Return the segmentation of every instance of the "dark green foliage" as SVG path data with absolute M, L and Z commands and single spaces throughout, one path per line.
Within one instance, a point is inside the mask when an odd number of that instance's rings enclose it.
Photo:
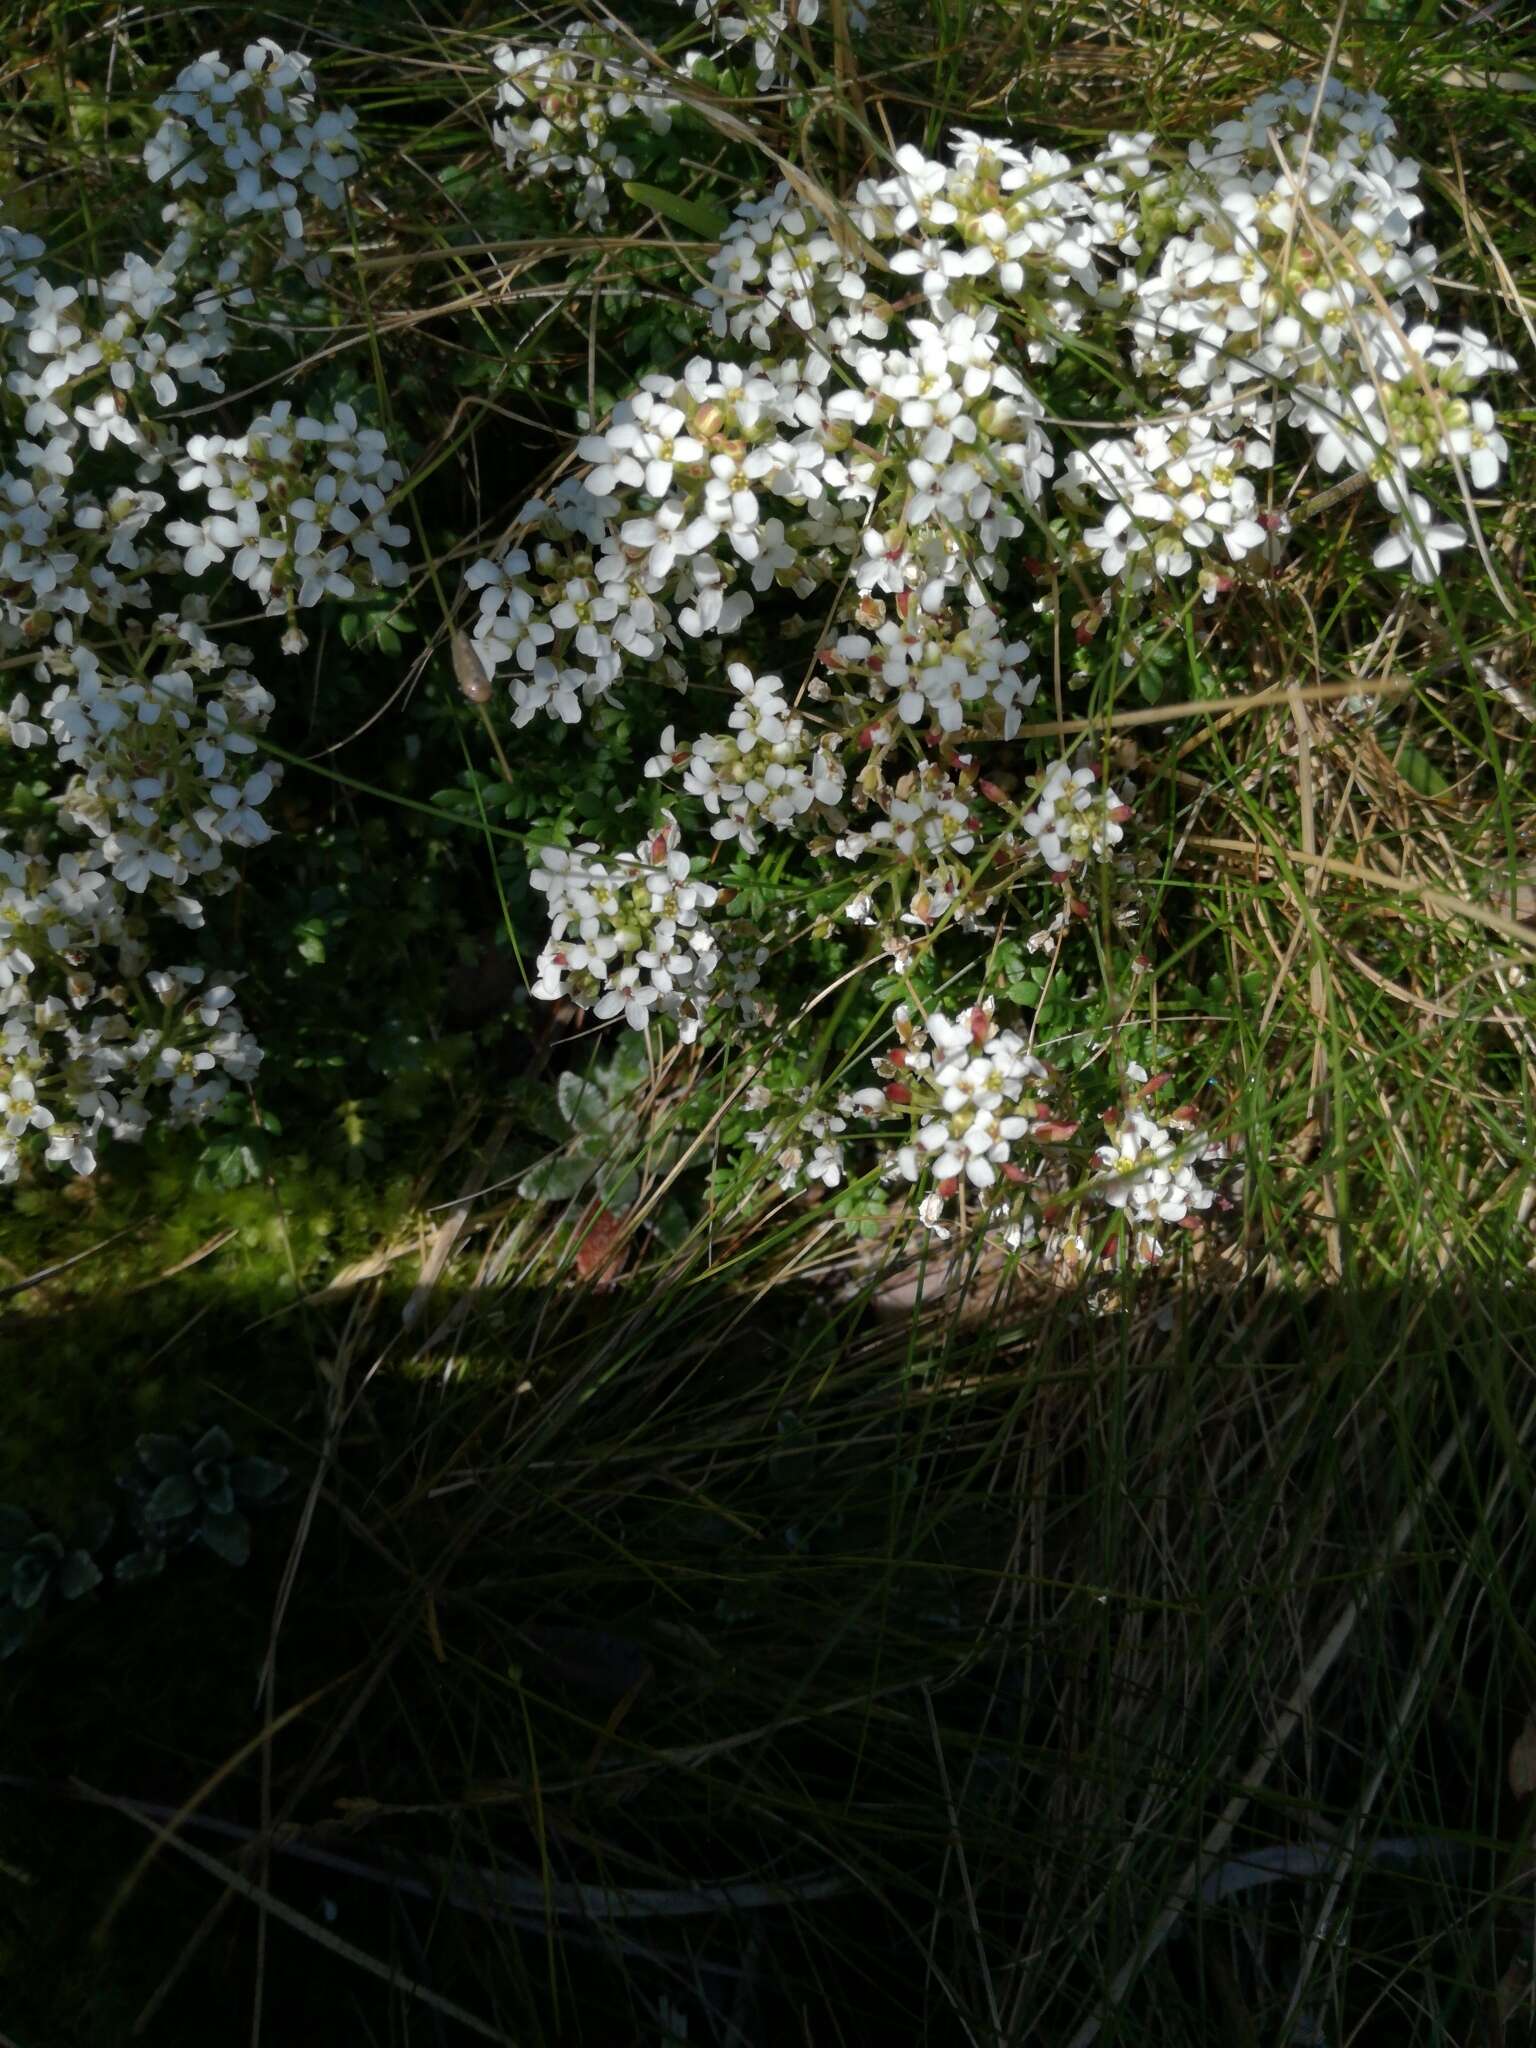
M 286 1467 L 256 1456 L 236 1457 L 228 1433 L 216 1425 L 192 1438 L 146 1433 L 137 1441 L 133 1462 L 117 1481 L 127 1500 L 129 1520 L 141 1546 L 118 1559 L 113 1572 L 120 1583 L 158 1575 L 169 1554 L 198 1542 L 230 1566 L 243 1565 L 249 1557 L 251 1540 L 249 1512 L 272 1501 L 288 1481 Z
M 94 1555 L 106 1544 L 113 1520 L 110 1509 L 97 1507 L 87 1510 L 67 1540 L 51 1530 L 38 1527 L 23 1509 L 0 1505 L 0 1660 L 16 1651 L 52 1603 L 78 1600 L 101 1583 L 102 1573 Z

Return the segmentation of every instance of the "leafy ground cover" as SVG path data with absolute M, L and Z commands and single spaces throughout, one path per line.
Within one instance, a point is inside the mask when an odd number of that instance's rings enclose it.
M 205 2040 L 1428 2041 L 1528 2039 L 1530 1952 L 1531 127 L 1536 61 L 1512 10 L 824 7 L 721 44 L 688 10 L 25 10 L 6 69 L 7 228 L 37 237 L 55 286 L 156 254 L 208 81 L 156 105 L 216 45 L 232 66 L 254 37 L 302 51 L 347 128 L 303 140 L 298 226 L 281 216 L 203 223 L 197 288 L 227 291 L 89 488 L 159 489 L 197 530 L 113 566 L 207 610 L 239 682 L 218 701 L 257 747 L 219 753 L 223 821 L 141 829 L 184 868 L 128 907 L 205 885 L 203 923 L 146 957 L 205 972 L 152 992 L 177 1022 L 143 1042 L 146 1118 L 81 1109 L 22 1133 L 4 1198 L 0 1497 L 64 1536 L 111 1503 L 99 1586 L 33 1550 L 20 1648 L 1 1666 L 0 2033 L 33 2044 Z M 816 809 L 812 673 L 861 554 L 831 534 L 826 582 L 786 584 L 717 633 L 621 647 L 624 688 L 601 688 L 592 616 L 556 625 L 563 682 L 501 622 L 536 619 L 539 523 L 523 510 L 606 464 L 653 520 L 668 500 L 623 475 L 625 404 L 702 348 L 757 355 L 751 333 L 702 340 L 734 206 L 786 178 L 851 260 L 859 183 L 961 128 L 1094 163 L 1113 133 L 1173 163 L 1295 78 L 1380 94 L 1424 217 L 1448 327 L 1513 360 L 1488 383 L 1508 461 L 1437 473 L 1433 511 L 1351 487 L 1350 451 L 1293 442 L 1285 556 L 1150 536 L 1146 589 L 1089 511 L 1043 499 L 998 605 L 1010 692 L 945 728 L 942 687 L 884 716 L 967 747 L 1019 861 L 1000 894 L 967 850 L 906 864 L 876 840 L 869 924 L 840 915 L 863 869 L 795 835 L 899 827 L 898 748 L 869 815 Z M 603 1030 L 601 991 L 551 956 L 552 864 L 586 843 L 691 892 L 724 962 L 753 935 L 740 1032 L 689 1015 L 692 965 L 633 979 Z M 280 557 L 239 565 L 231 451 L 284 397 L 383 482 L 291 614 Z M 955 1018 L 960 1060 L 1014 1060 L 994 1180 L 922 1178 L 897 1010 Z M 1019 340 L 1066 455 L 1158 408 L 1109 355 L 1118 308 L 1045 293 L 1065 337 Z M 35 643 L 67 640 L 41 581 L 7 590 L 6 852 L 58 859 L 58 785 L 19 728 L 42 717 Z M 1064 897 L 1030 779 L 1092 740 L 1086 840 Z M 733 834 L 725 730 L 743 699 L 814 805 L 751 799 Z M 581 63 L 645 64 L 542 176 L 567 29 Z M 1103 1179 L 1097 1145 L 1160 1132 L 1130 1181 L 1165 1205 L 1068 1204 Z M 150 1574 L 140 1507 L 220 1427 Z M 39 491 L 41 398 L 12 384 L 11 477 Z M 862 1151 L 857 1091 L 876 1081 L 917 1169 Z M 232 1567 L 223 1486 L 287 1475 L 249 1509 L 250 1557 Z M 664 801 L 685 821 L 681 875 L 655 850 Z

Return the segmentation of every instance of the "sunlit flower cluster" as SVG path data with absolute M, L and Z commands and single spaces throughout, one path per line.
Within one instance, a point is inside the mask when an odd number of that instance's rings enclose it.
M 595 843 L 586 842 L 569 851 L 546 846 L 529 881 L 547 898 L 552 937 L 539 956 L 534 994 L 551 1001 L 568 1001 L 601 1021 L 622 1016 L 632 1028 L 643 1029 L 652 1016 L 672 1018 L 684 1043 L 692 1041 L 703 1023 L 710 981 L 720 957 L 716 939 L 704 914 L 717 902 L 717 889 L 695 878 L 675 820 L 666 815 L 660 828 L 633 851 L 605 861 Z
M 1440 501 L 1498 488 L 1508 452 L 1490 404 L 1472 388 L 1512 360 L 1482 333 L 1434 327 L 1436 253 L 1416 238 L 1418 168 L 1393 148 L 1394 124 L 1374 96 L 1294 81 L 1187 148 L 1117 132 L 1086 156 L 960 129 L 936 158 L 906 144 L 834 210 L 791 179 L 741 197 L 694 290 L 699 342 L 679 371 L 651 372 L 575 441 L 576 472 L 522 509 L 515 544 L 470 568 L 480 661 L 509 691 L 514 719 L 643 716 L 650 683 L 702 707 L 657 718 L 646 773 L 674 819 L 708 834 L 722 879 L 798 840 L 812 929 L 862 928 L 897 973 L 988 959 L 1001 942 L 1054 960 L 1101 904 L 1115 933 L 1134 930 L 1143 910 L 1130 780 L 1092 745 L 1031 738 L 1047 672 L 1062 716 L 1064 589 L 1072 586 L 1078 645 L 1115 611 L 1126 643 L 1191 581 L 1207 605 L 1283 577 L 1310 499 L 1344 472 L 1369 480 L 1389 523 L 1366 538 L 1371 565 L 1431 582 L 1468 530 Z M 995 1021 L 985 965 L 973 1006 L 913 1023 L 879 1100 L 913 1117 L 891 1169 L 935 1229 L 956 1192 L 1019 1243 L 1087 1238 L 1018 1193 L 1039 1183 L 1055 1206 L 1122 1217 L 1124 1246 L 1149 1259 L 1213 1199 L 1195 1172 L 1207 1143 L 1124 1097 L 1106 1147 L 1072 1141 L 1093 1117 L 1061 1106 L 1063 1085 L 1024 1038 Z M 795 1091 L 744 1140 L 782 1188 L 843 1185 L 869 1091 L 832 1102 Z M 814 7 L 697 3 L 730 60 L 751 58 L 760 90 L 783 76 L 818 19 Z M 661 1013 L 655 999 L 607 988 L 614 940 L 577 1000 L 640 1027 Z M 1047 368 L 1083 393 L 1066 418 L 1051 419 L 1034 381 Z M 584 108 L 602 64 L 545 54 Z M 712 984 L 695 974 L 687 1028 L 695 1032 Z M 573 973 L 559 962 L 538 992 L 569 996 Z M 725 723 L 701 709 L 724 689 L 734 701 Z M 612 113 L 640 103 L 631 81 Z
M 200 520 L 176 519 L 167 524 L 166 537 L 185 552 L 186 573 L 195 577 L 228 560 L 231 573 L 254 592 L 267 614 L 289 618 L 288 651 L 302 651 L 306 639 L 293 622 L 295 613 L 330 596 L 345 598 L 395 587 L 404 581 L 404 566 L 388 552 L 409 542 L 409 530 L 388 517 L 388 496 L 404 478 L 380 430 L 360 427 L 354 409 L 343 402 L 328 421 L 294 414 L 291 402 L 281 401 L 240 436 L 192 435 L 176 465 L 183 492 L 199 492 L 210 509 Z
M 197 205 L 215 202 L 228 224 L 254 223 L 281 227 L 284 258 L 305 263 L 312 281 L 325 273 L 325 259 L 308 257 L 304 201 L 312 200 L 331 213 L 344 207 L 347 183 L 360 165 L 355 115 L 351 109 L 315 110 L 315 79 L 302 52 L 286 52 L 268 37 L 248 45 L 237 67 L 210 51 L 182 71 L 174 88 L 153 103 L 164 119 L 143 150 L 148 177 Z
M 734 663 L 727 673 L 739 700 L 730 715 L 728 734 L 700 736 L 687 750 L 677 750 L 671 727 L 662 734 L 661 753 L 646 764 L 647 775 L 664 776 L 684 766 L 684 789 L 702 801 L 713 820 L 710 831 L 716 840 L 737 839 L 744 853 L 757 853 L 762 843 L 759 828 L 787 829 L 816 806 L 831 812 L 843 798 L 846 780 L 831 734 L 813 742 L 803 718 L 790 711 L 778 676 L 754 677 L 746 664 Z
M 1220 1161 L 1223 1151 L 1202 1132 L 1192 1112 L 1174 1115 L 1165 1126 L 1138 1107 L 1105 1116 L 1110 1135 L 1093 1156 L 1100 1171 L 1089 1191 L 1108 1208 L 1119 1213 L 1134 1243 L 1135 1255 L 1145 1264 L 1163 1257 L 1166 1236 L 1174 1229 L 1191 1227 L 1193 1217 L 1210 1208 L 1216 1199 L 1214 1189 L 1202 1181 L 1196 1168 L 1203 1162 Z
M 676 0 L 711 30 L 721 62 L 749 53 L 756 68 L 755 84 L 760 92 L 791 78 L 803 53 L 805 32 L 822 19 L 821 0 Z M 847 0 L 843 15 L 850 34 L 861 35 L 867 26 L 868 10 L 857 0 Z
M 408 537 L 387 515 L 402 472 L 347 405 L 314 420 L 283 399 L 240 435 L 186 434 L 170 415 L 193 393 L 221 393 L 220 360 L 231 348 L 231 312 L 252 302 L 242 274 L 251 231 L 278 225 L 288 257 L 303 257 L 306 201 L 335 210 L 357 161 L 352 112 L 318 113 L 305 60 L 263 41 L 236 67 L 211 54 L 187 69 L 158 106 L 166 118 L 146 149 L 146 169 L 176 191 L 169 242 L 157 257 L 133 253 L 95 274 L 64 276 L 37 236 L 0 228 L 0 330 L 9 457 L 0 479 L 0 647 L 14 672 L 0 705 L 0 1181 L 16 1180 L 28 1158 L 89 1174 L 104 1141 L 140 1139 L 154 1121 L 204 1123 L 262 1059 L 234 998 L 234 977 L 189 960 L 210 899 L 232 889 L 273 830 L 267 807 L 282 773 L 261 742 L 275 699 L 253 673 L 254 653 L 213 629 L 205 588 L 233 576 L 290 625 L 286 646 L 303 646 L 294 615 L 325 597 L 393 587 L 402 573 L 389 551 Z
M 1434 246 L 1417 239 L 1419 166 L 1393 148 L 1396 129 L 1383 101 L 1330 80 L 1320 88 L 1298 81 L 1263 97 L 1188 152 L 1157 195 L 1156 208 L 1173 229 L 1138 276 L 1129 306 L 1133 365 L 1172 407 L 1195 408 L 1202 417 L 1178 423 L 1196 455 L 1193 478 L 1132 479 L 1090 545 L 1101 547 L 1109 573 L 1185 574 L 1193 552 L 1219 542 L 1234 561 L 1257 548 L 1254 489 L 1236 471 L 1270 468 L 1276 433 L 1293 424 L 1314 438 L 1319 468 L 1367 475 L 1392 523 L 1373 555 L 1376 568 L 1406 567 L 1420 583 L 1435 580 L 1444 555 L 1467 539 L 1460 520 L 1442 518 L 1410 480 L 1428 468 L 1444 472 L 1453 496 L 1496 487 L 1508 453 L 1489 405 L 1467 395 L 1490 372 L 1514 368 L 1514 360 L 1476 329 L 1448 333 L 1422 317 L 1439 306 Z M 1206 483 L 1213 458 L 1224 469 L 1223 517 Z M 1149 496 L 1174 506 L 1172 520 Z
M 536 179 L 579 180 L 572 212 L 575 221 L 599 227 L 609 215 L 608 178 L 633 179 L 636 169 L 613 130 L 633 114 L 658 134 L 669 129 L 673 102 L 648 62 L 609 31 L 585 25 L 568 28 L 553 49 L 498 46 L 492 58 L 502 78 L 495 97 L 500 117 L 491 129 L 509 170 Z

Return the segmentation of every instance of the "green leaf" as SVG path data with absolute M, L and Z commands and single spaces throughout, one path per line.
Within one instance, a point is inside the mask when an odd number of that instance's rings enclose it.
M 250 1525 L 246 1517 L 236 1511 L 223 1514 L 210 1514 L 204 1517 L 198 1532 L 201 1540 L 222 1560 L 235 1568 L 242 1565 L 249 1559 L 251 1543 Z
M 531 1169 L 518 1183 L 518 1191 L 526 1199 L 541 1201 L 566 1201 L 579 1192 L 591 1177 L 593 1162 L 570 1153 L 553 1154 Z
M 569 1134 L 568 1126 L 546 1081 L 520 1083 L 513 1092 L 513 1100 L 520 1121 L 532 1130 L 558 1143 L 562 1143 Z
M 637 1034 L 630 1034 L 616 1047 L 606 1067 L 595 1077 L 611 1103 L 616 1103 L 649 1080 L 650 1069 L 649 1059 L 643 1038 Z
M 192 1448 L 191 1455 L 195 1465 L 207 1461 L 223 1461 L 228 1459 L 233 1451 L 233 1443 L 227 1432 L 221 1426 L 215 1425 L 204 1432 Z
M 61 1597 L 69 1602 L 81 1597 L 101 1583 L 102 1573 L 92 1557 L 84 1550 L 76 1549 L 68 1553 L 59 1567 L 58 1584 Z
M 185 1473 L 172 1473 L 160 1482 L 146 1504 L 145 1513 L 151 1521 L 164 1523 L 173 1521 L 193 1512 L 199 1505 L 198 1490 L 192 1477 Z
M 268 1500 L 280 1490 L 289 1477 L 288 1468 L 274 1461 L 254 1456 L 236 1460 L 229 1469 L 237 1498 L 242 1502 L 257 1503 Z
M 721 211 L 705 202 L 685 198 L 651 185 L 635 181 L 627 181 L 622 185 L 626 195 L 636 202 L 650 207 L 655 213 L 688 229 L 703 240 L 719 241 L 729 225 L 729 218 Z
M 27 1611 L 38 1604 L 53 1574 L 56 1560 L 39 1551 L 27 1551 L 18 1558 L 11 1573 L 10 1597 L 17 1610 Z
M 690 1227 L 690 1220 L 681 1202 L 674 1197 L 664 1203 L 652 1220 L 652 1227 L 658 1239 L 669 1250 L 677 1250 L 687 1238 Z
M 615 1212 L 621 1212 L 632 1206 L 639 1193 L 639 1177 L 625 1158 L 610 1156 L 597 1171 L 595 1190 L 605 1207 Z
M 235 1501 L 227 1467 L 221 1461 L 205 1460 L 196 1465 L 194 1475 L 208 1512 L 221 1515 L 233 1512 Z
M 161 1547 L 150 1545 L 139 1551 L 128 1554 L 118 1560 L 114 1572 L 114 1578 L 120 1583 L 126 1584 L 142 1582 L 159 1575 L 163 1569 L 166 1553 Z
M 607 1100 L 602 1090 L 584 1078 L 572 1072 L 560 1074 L 557 1083 L 557 1099 L 562 1116 L 573 1129 L 579 1131 L 595 1131 L 602 1128 L 608 1107 Z
M 1451 784 L 1431 759 L 1418 748 L 1405 743 L 1399 747 L 1395 757 L 1395 764 L 1400 775 L 1416 793 L 1428 797 L 1442 796 L 1449 791 Z

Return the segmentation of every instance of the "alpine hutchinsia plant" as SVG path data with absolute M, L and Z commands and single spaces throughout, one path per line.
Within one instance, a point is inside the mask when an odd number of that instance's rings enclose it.
M 1181 1059 L 1166 1034 L 1074 1031 L 1045 998 L 1092 982 L 1112 942 L 1142 974 L 1150 892 L 1144 765 L 1066 707 L 1077 659 L 1110 621 L 1128 687 L 1147 674 L 1156 629 L 1284 581 L 1345 515 L 1366 535 L 1363 577 L 1410 579 L 1430 606 L 1508 457 L 1482 382 L 1513 360 L 1477 328 L 1443 328 L 1418 174 L 1381 99 L 1328 82 L 1292 81 L 1187 147 L 1117 132 L 1086 156 L 958 127 L 936 157 L 903 143 L 839 199 L 797 168 L 762 189 L 720 169 L 708 197 L 677 202 L 700 236 L 676 266 L 684 344 L 579 425 L 567 464 L 465 577 L 477 611 L 459 668 L 486 714 L 610 734 L 621 709 L 644 736 L 615 839 L 535 829 L 529 879 L 549 918 L 532 994 L 613 1027 L 692 1045 L 720 1088 L 722 1143 L 754 1195 L 880 1189 L 934 1235 L 981 1226 L 1046 1260 L 1153 1262 L 1231 1193 L 1217 1099 L 1153 1114 Z M 235 63 L 209 52 L 159 98 L 143 171 L 165 196 L 159 245 L 91 275 L 54 265 L 37 235 L 0 227 L 0 299 L 12 457 L 3 481 L 0 640 L 18 681 L 0 724 L 13 772 L 0 861 L 0 1177 L 32 1155 L 88 1174 L 103 1141 L 206 1117 L 261 1059 L 225 971 L 187 962 L 184 939 L 272 830 L 266 808 L 282 770 L 262 747 L 276 697 L 216 609 L 281 621 L 283 649 L 303 651 L 310 608 L 394 591 L 404 581 L 403 465 L 351 405 L 279 396 L 212 431 L 182 431 L 187 396 L 222 392 L 219 365 L 256 290 L 321 292 L 365 157 L 353 112 L 323 107 L 306 57 L 262 39 Z M 512 176 L 580 242 L 654 218 L 634 169 L 674 128 L 715 123 L 752 163 L 754 127 L 705 83 L 780 89 L 864 22 L 858 9 L 684 0 L 684 50 L 664 55 L 617 24 L 572 26 L 552 44 L 498 48 L 486 64 L 494 144 Z M 852 1038 L 828 1036 L 793 962 L 841 947 Z
M 786 1027 L 761 975 L 768 955 L 839 925 L 866 930 L 870 956 L 901 991 L 871 1085 L 796 1085 L 754 1086 L 743 1140 L 781 1191 L 832 1186 L 874 1167 L 941 1237 L 960 1215 L 1071 1262 L 1098 1250 L 1154 1261 L 1217 1200 L 1224 1151 L 1193 1107 L 1154 1119 L 1148 1102 L 1169 1081 L 1105 1042 L 1071 1068 L 1033 1025 L 1003 1021 L 1003 948 L 1058 975 L 1094 925 L 1132 935 L 1147 906 L 1131 775 L 1090 738 L 1074 748 L 1042 733 L 1064 583 L 1084 593 L 1077 644 L 1114 617 L 1128 669 L 1157 620 L 1281 581 L 1309 534 L 1310 502 L 1353 475 L 1381 508 L 1368 565 L 1433 588 L 1469 529 L 1441 505 L 1496 488 L 1508 454 L 1480 382 L 1513 361 L 1478 330 L 1439 327 L 1435 249 L 1419 238 L 1419 166 L 1399 153 L 1384 102 L 1331 81 L 1292 81 L 1184 150 L 1147 133 L 1113 133 L 1088 157 L 958 128 L 938 159 L 906 145 L 843 204 L 799 178 L 740 195 L 692 289 L 694 345 L 676 367 L 659 365 L 575 442 L 578 469 L 522 507 L 512 545 L 470 568 L 476 650 L 519 727 L 541 717 L 605 730 L 620 692 L 637 718 L 655 706 L 655 827 L 635 848 L 545 846 L 532 878 L 552 914 L 534 993 L 635 1029 L 719 1038 L 745 1062 Z M 582 27 L 551 50 L 499 50 L 501 143 L 514 173 L 579 172 L 576 220 L 608 220 L 628 138 L 681 117 L 698 53 L 671 80 L 617 32 Z M 762 84 L 797 61 L 785 11 L 699 3 L 732 60 L 750 40 Z M 767 870 L 799 918 L 753 930 L 726 907 Z

